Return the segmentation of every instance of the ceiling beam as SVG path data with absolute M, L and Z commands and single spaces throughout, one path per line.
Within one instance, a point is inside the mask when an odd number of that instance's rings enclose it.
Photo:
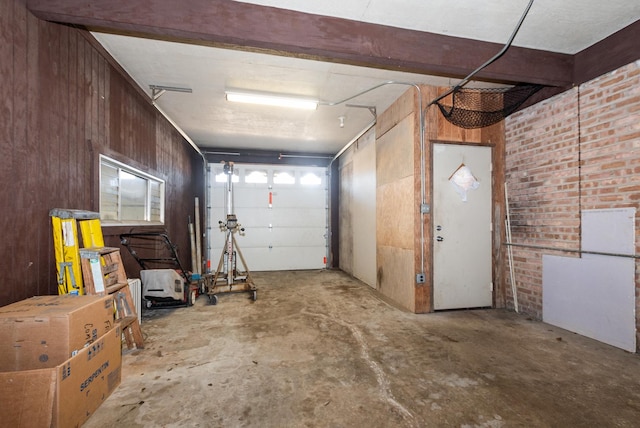
M 167 0 L 27 0 L 28 9 L 39 19 L 83 26 L 88 28 L 181 42 L 238 48 L 269 53 L 423 74 L 463 78 L 501 50 L 503 45 L 330 17 L 315 15 L 227 0 L 191 0 L 183 3 Z M 476 75 L 474 79 L 510 83 L 526 82 L 554 86 L 571 85 L 573 76 L 573 56 L 512 46 L 503 57 Z
M 639 20 L 575 55 L 575 63 L 574 84 L 581 84 L 602 75 L 640 59 L 640 20 Z

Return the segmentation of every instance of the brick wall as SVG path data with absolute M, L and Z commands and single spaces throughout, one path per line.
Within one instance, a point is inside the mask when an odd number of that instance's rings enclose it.
M 513 242 L 533 246 L 574 249 L 580 249 L 580 211 L 589 209 L 636 207 L 636 254 L 640 253 L 640 60 L 515 114 L 506 119 L 506 181 L 508 186 Z M 571 255 L 567 253 L 533 248 L 514 247 L 514 263 L 520 311 L 539 319 L 542 317 L 542 254 Z M 636 261 L 636 313 L 640 315 L 640 263 Z M 513 299 L 507 282 L 508 305 L 513 307 Z M 508 282 L 508 265 L 504 265 L 505 275 Z
M 577 90 L 572 90 L 529 108 L 508 118 L 506 125 L 506 181 L 508 189 L 513 243 L 566 248 L 578 248 L 580 235 L 579 220 L 579 175 Z M 539 318 L 542 316 L 542 252 L 527 248 L 513 247 L 515 280 L 519 287 L 518 302 L 521 311 Z M 507 288 L 508 302 L 512 300 L 510 283 Z

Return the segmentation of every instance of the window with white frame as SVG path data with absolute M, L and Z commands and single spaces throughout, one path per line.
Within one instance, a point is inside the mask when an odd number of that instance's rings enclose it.
M 114 224 L 140 225 L 147 224 L 162 224 L 164 220 L 164 201 L 165 185 L 164 181 L 120 162 L 101 155 L 100 160 L 100 213 L 101 219 L 105 225 Z

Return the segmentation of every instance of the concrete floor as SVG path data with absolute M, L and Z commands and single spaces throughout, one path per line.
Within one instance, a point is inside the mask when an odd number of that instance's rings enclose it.
M 368 287 L 338 271 L 255 273 L 259 299 L 252 303 L 246 294 L 223 295 L 218 306 L 209 306 L 206 297 L 200 297 L 193 308 L 145 311 L 142 327 L 146 337 L 146 349 L 126 352 L 123 358 L 122 383 L 88 421 L 86 427 L 522 427 L 635 427 L 640 425 L 640 357 L 571 333 L 503 310 L 455 311 L 424 315 L 409 314 L 387 303 Z

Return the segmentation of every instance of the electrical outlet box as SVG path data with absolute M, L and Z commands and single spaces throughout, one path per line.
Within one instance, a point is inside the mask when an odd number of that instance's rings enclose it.
M 426 282 L 425 274 L 423 273 L 418 273 L 416 276 L 416 281 L 418 284 L 422 284 Z

